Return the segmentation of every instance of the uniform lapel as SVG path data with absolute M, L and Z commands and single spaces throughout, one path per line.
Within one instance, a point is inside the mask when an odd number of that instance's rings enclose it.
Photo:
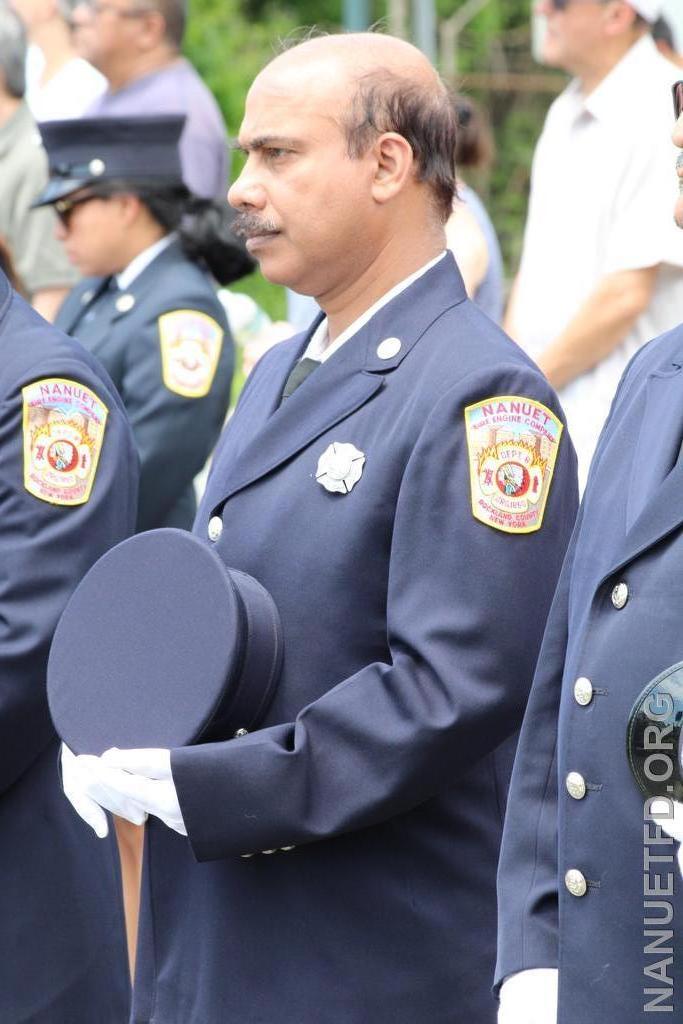
M 383 384 L 381 376 L 363 372 L 365 347 L 354 337 L 324 363 L 283 403 L 279 404 L 283 386 L 296 359 L 289 359 L 274 372 L 260 395 L 252 394 L 249 409 L 240 410 L 241 428 L 248 432 L 249 440 L 230 460 L 230 471 L 221 473 L 222 499 L 226 499 L 286 461 L 334 425 L 344 419 L 366 402 Z M 253 417 L 258 401 L 258 410 L 255 422 Z M 254 425 L 246 421 L 247 414 Z
M 648 377 L 646 403 L 630 476 L 627 515 L 628 528 L 623 545 L 614 564 L 607 575 L 611 574 L 683 523 L 683 460 L 680 456 L 683 437 L 683 370 L 676 362 Z
M 95 352 L 107 335 L 115 313 L 115 291 L 111 289 L 111 276 L 90 281 L 78 296 L 74 296 L 75 301 L 72 308 L 66 311 L 59 321 L 61 329 L 75 337 L 91 352 Z
M 273 410 L 254 430 L 246 416 L 247 408 L 238 411 L 240 433 L 246 433 L 248 441 L 229 463 L 229 472 L 221 472 L 221 498 L 225 500 L 292 457 L 325 432 L 344 420 L 368 401 L 384 386 L 384 377 L 399 365 L 430 324 L 446 309 L 466 299 L 463 283 L 452 256 L 448 254 L 445 258 L 379 311 L 365 326 L 307 378 L 301 386 L 281 405 L 277 405 L 285 380 L 295 360 L 305 349 L 305 341 L 295 355 L 279 366 L 262 396 L 266 407 Z M 399 350 L 388 360 L 377 355 L 378 344 L 388 337 L 399 337 L 401 344 Z

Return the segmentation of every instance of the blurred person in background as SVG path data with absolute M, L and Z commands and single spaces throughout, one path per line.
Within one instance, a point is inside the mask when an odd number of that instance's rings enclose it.
M 457 196 L 453 214 L 446 226 L 446 235 L 449 249 L 454 253 L 469 296 L 498 324 L 502 319 L 504 296 L 504 275 L 501 251 L 495 229 L 480 197 L 461 177 L 462 172 L 484 170 L 490 166 L 494 155 L 492 135 L 480 109 L 471 99 L 458 94 L 455 99 L 458 122 L 456 141 Z
M 26 100 L 36 121 L 81 116 L 103 92 L 106 87 L 106 80 L 96 69 L 76 53 L 70 21 L 73 0 L 11 0 L 12 5 L 23 21 L 27 31 L 29 42 L 26 65 Z
M 56 220 L 53 212 L 48 210 L 35 214 L 30 211 L 30 203 L 47 180 L 47 161 L 34 120 L 24 99 L 26 39 L 22 22 L 5 0 L 0 0 L 0 232 L 10 253 L 21 288 L 38 312 L 51 321 L 65 296 L 78 279 L 78 274 L 70 265 L 62 245 L 54 236 Z
M 229 170 L 226 126 L 215 99 L 194 68 L 180 53 L 186 22 L 186 0 L 84 0 L 74 7 L 75 44 L 81 55 L 95 66 L 107 79 L 108 89 L 88 111 L 88 115 L 99 117 L 168 114 L 184 114 L 186 121 L 180 145 L 184 182 L 191 192 L 200 197 L 226 199 Z
M 580 483 L 584 484 L 591 457 L 623 369 L 643 343 L 679 322 L 683 305 L 683 253 L 671 216 L 674 187 L 671 179 L 670 92 L 676 69 L 658 53 L 649 31 L 662 9 L 659 0 L 541 0 L 535 9 L 547 20 L 542 54 L 546 63 L 569 71 L 575 78 L 550 108 L 534 158 L 528 214 L 521 263 L 506 316 L 505 328 L 538 363 L 559 392 L 579 458 Z
M 254 266 L 230 230 L 232 215 L 225 199 L 221 203 L 193 198 L 182 182 L 178 143 L 185 120 L 181 115 L 151 117 L 88 118 L 44 123 L 41 128 L 50 163 L 51 180 L 35 204 L 55 206 L 59 219 L 57 231 L 71 260 L 86 277 L 70 294 L 55 322 L 99 357 L 110 374 L 126 406 L 142 463 L 137 530 L 168 526 L 190 529 L 197 508 L 192 481 L 213 448 L 227 412 L 233 363 L 233 344 L 224 310 L 216 294 L 213 278 L 227 285 Z
M 659 52 L 678 67 L 683 67 L 683 55 L 677 49 L 672 29 L 666 18 L 660 16 L 652 27 L 652 37 Z

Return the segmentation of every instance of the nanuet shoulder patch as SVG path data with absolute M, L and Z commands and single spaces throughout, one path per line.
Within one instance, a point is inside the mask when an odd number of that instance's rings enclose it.
M 94 391 L 75 381 L 61 378 L 44 378 L 22 388 L 23 415 L 24 486 L 29 493 L 48 503 L 69 506 L 83 504 L 88 501 L 96 475 L 98 462 L 103 441 L 108 409 Z
M 184 397 L 197 398 L 205 396 L 211 388 L 221 352 L 224 332 L 220 325 L 210 316 L 199 311 L 183 309 L 170 312 L 159 317 L 158 324 L 161 351 L 163 382 L 169 390 Z
M 504 395 L 492 397 L 466 408 L 464 413 L 469 454 L 472 512 L 476 519 L 498 530 L 509 533 L 530 533 L 540 529 L 553 476 L 563 425 L 548 407 L 528 397 Z

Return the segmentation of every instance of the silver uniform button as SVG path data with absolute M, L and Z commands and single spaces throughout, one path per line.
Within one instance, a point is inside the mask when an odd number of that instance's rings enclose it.
M 99 158 L 94 158 L 89 162 L 88 169 L 91 175 L 98 177 L 102 175 L 106 171 L 106 166 L 103 160 Z
M 117 311 L 122 313 L 129 312 L 135 305 L 135 297 L 129 293 L 125 293 L 117 298 L 115 304 Z
M 282 852 L 289 852 L 295 849 L 295 845 L 289 845 L 291 846 L 287 846 L 280 848 Z
M 565 876 L 565 884 L 568 891 L 574 896 L 578 898 L 585 896 L 588 886 L 585 878 L 582 872 L 577 869 L 570 869 Z
M 244 736 L 248 735 L 248 730 L 244 728 L 238 728 L 235 732 L 233 738 L 240 738 Z
M 249 859 L 256 855 L 255 854 L 250 852 L 251 853 L 244 853 L 240 855 L 241 859 Z
M 377 347 L 377 355 L 380 359 L 387 360 L 394 358 L 400 351 L 402 346 L 401 340 L 396 337 L 391 337 L 383 340 Z
M 216 542 L 221 536 L 223 528 L 223 523 L 220 516 L 213 516 L 210 520 L 208 526 L 208 537 L 212 542 Z
M 585 780 L 581 774 L 576 772 L 570 772 L 566 778 L 566 787 L 569 794 L 574 800 L 581 800 L 586 796 L 587 788 Z
M 594 692 L 591 681 L 585 677 L 579 677 L 576 681 L 574 687 L 574 696 L 577 703 L 581 706 L 586 706 L 591 703 Z
M 613 588 L 611 597 L 612 603 L 615 609 L 620 610 L 624 608 L 629 598 L 629 592 L 627 584 L 625 582 L 621 582 Z
M 261 851 L 264 855 L 271 855 L 277 852 L 277 849 L 268 849 Z

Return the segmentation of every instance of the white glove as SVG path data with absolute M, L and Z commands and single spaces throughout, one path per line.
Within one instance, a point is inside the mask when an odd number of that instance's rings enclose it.
M 109 831 L 107 816 L 98 803 L 88 795 L 88 789 L 93 771 L 97 771 L 98 758 L 86 756 L 78 757 L 62 742 L 61 751 L 62 784 L 64 793 L 74 809 L 84 822 L 90 826 L 99 838 L 105 838 Z
M 675 802 L 664 797 L 650 802 L 649 813 L 653 821 L 660 826 L 662 830 L 681 844 L 678 851 L 678 861 L 680 872 L 683 876 L 683 803 Z
M 558 983 L 558 969 L 538 968 L 523 971 L 512 975 L 506 979 L 501 988 L 498 1024 L 557 1024 Z
M 171 771 L 170 750 L 158 749 L 120 750 L 112 747 L 99 758 L 99 778 L 93 780 L 87 791 L 90 797 L 117 815 L 137 824 L 144 823 L 148 814 L 157 817 L 169 827 L 182 835 L 187 835 Z

